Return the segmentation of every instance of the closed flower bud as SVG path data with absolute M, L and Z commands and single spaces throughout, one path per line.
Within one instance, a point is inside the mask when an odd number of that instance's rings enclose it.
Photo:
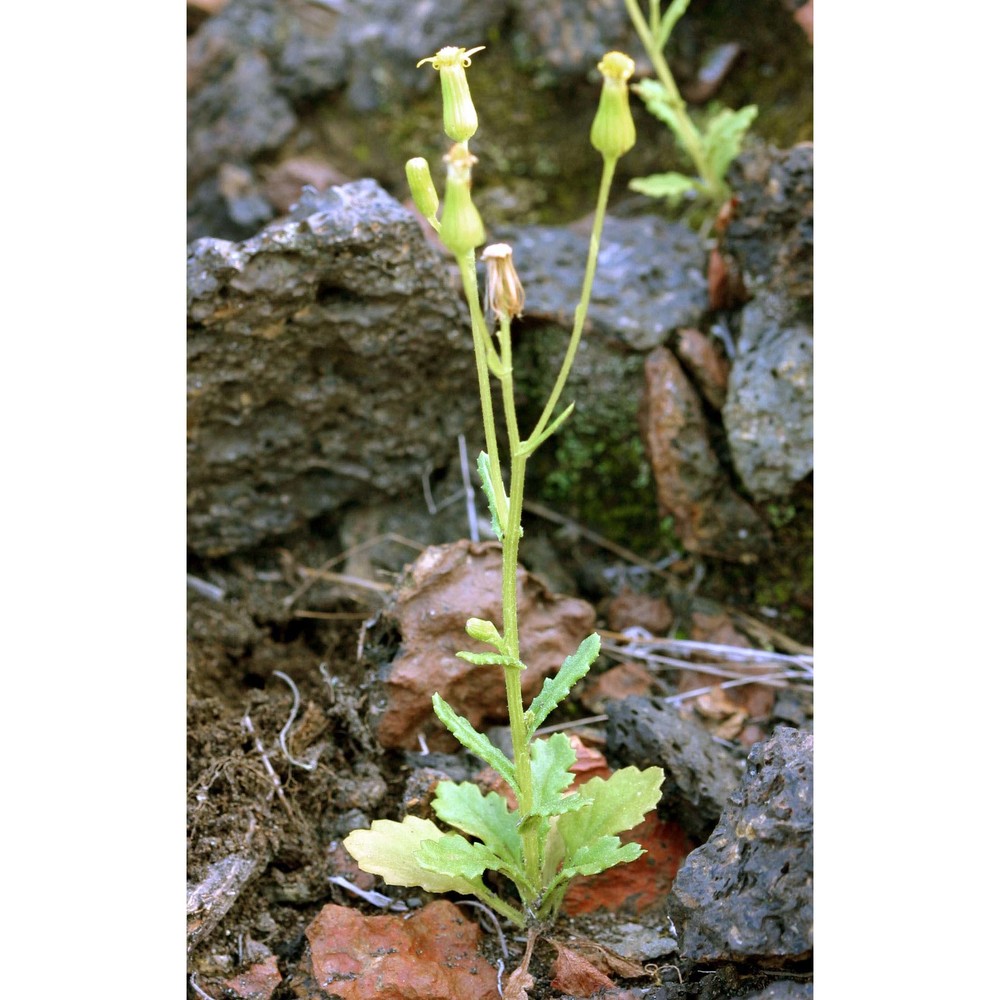
M 629 103 L 627 81 L 634 71 L 635 63 L 631 58 L 621 52 L 608 52 L 597 66 L 604 78 L 598 109 L 591 130 L 591 144 L 604 156 L 615 160 L 627 152 L 635 145 L 636 133 Z
M 430 221 L 436 222 L 436 216 L 439 204 L 439 198 L 431 176 L 427 160 L 422 157 L 416 157 L 407 161 L 405 168 L 408 182 L 412 197 L 417 208 L 424 217 Z
M 442 90 L 444 131 L 456 143 L 467 142 L 477 130 L 478 118 L 471 96 L 465 71 L 471 64 L 471 55 L 485 48 L 480 46 L 467 50 L 459 47 L 448 46 L 439 50 L 434 56 L 423 59 L 417 65 L 430 61 L 433 69 L 440 71 Z
M 497 628 L 491 621 L 475 618 L 469 618 L 466 624 L 466 632 L 473 639 L 492 645 L 498 649 L 503 647 L 503 641 Z
M 448 165 L 446 185 L 439 235 L 443 244 L 457 256 L 473 249 L 484 242 L 486 238 L 484 226 L 471 198 L 471 167 L 477 160 L 463 144 L 456 144 L 444 159 Z
M 487 305 L 494 315 L 509 318 L 522 315 L 524 305 L 524 291 L 513 264 L 511 246 L 500 243 L 487 246 L 482 253 L 482 258 L 486 263 L 486 297 Z

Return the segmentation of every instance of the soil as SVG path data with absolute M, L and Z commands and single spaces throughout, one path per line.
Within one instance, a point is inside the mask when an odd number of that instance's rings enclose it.
M 293 987 L 306 944 L 305 930 L 326 903 L 335 902 L 372 914 L 382 912 L 329 881 L 349 864 L 335 847 L 347 832 L 380 817 L 400 819 L 415 787 L 407 781 L 421 762 L 416 754 L 384 750 L 374 738 L 370 710 L 380 697 L 376 668 L 391 657 L 399 640 L 382 596 L 335 591 L 301 595 L 302 566 L 318 567 L 335 553 L 335 543 L 304 537 L 281 548 L 192 568 L 195 581 L 189 589 L 189 708 L 188 755 L 189 895 L 195 886 L 216 897 L 189 919 L 190 972 L 196 977 L 188 995 L 233 996 L 217 988 L 256 956 L 274 955 L 282 978 L 270 1000 L 305 996 Z M 649 964 L 642 978 L 616 981 L 640 995 L 668 998 L 737 996 L 763 989 L 779 975 L 767 969 L 688 967 L 674 955 Z M 568 995 L 549 988 L 556 940 L 616 941 L 615 927 L 625 921 L 662 935 L 669 926 L 665 895 L 648 910 L 563 916 L 537 942 L 529 969 L 536 979 L 531 998 Z M 637 607 L 655 594 L 689 597 L 682 567 L 674 584 L 656 578 L 621 598 L 597 602 L 599 628 L 626 614 L 630 593 Z M 577 539 L 571 564 L 588 567 L 578 580 L 579 591 L 614 561 Z M 434 900 L 428 893 L 379 885 L 374 888 L 411 907 Z M 501 956 L 496 930 L 484 920 L 482 951 L 494 965 Z M 508 927 L 506 970 L 511 971 L 523 951 L 524 938 Z M 559 710 L 559 722 L 593 714 L 575 697 Z M 526 517 L 525 534 L 549 532 L 544 522 Z M 301 700 L 290 728 L 293 688 L 276 671 L 291 679 Z M 599 748 L 602 724 L 590 723 L 585 731 Z M 593 670 L 601 674 L 614 664 L 603 656 Z M 747 720 L 767 732 L 774 720 Z M 744 757 L 747 749 L 732 740 L 733 756 Z M 685 600 L 672 602 L 683 617 Z M 702 597 L 692 606 L 711 607 Z M 806 979 L 809 969 L 791 970 Z

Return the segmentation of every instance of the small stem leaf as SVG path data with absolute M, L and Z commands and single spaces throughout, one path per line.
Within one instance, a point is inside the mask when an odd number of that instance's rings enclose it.
M 492 529 L 498 540 L 503 541 L 503 531 L 499 517 L 497 503 L 489 467 L 489 458 L 485 452 L 480 452 L 477 461 L 477 468 L 481 477 L 483 491 L 486 496 L 491 517 Z
M 450 781 L 442 781 L 437 785 L 435 798 L 432 804 L 434 811 L 440 820 L 468 835 L 479 839 L 503 860 L 515 867 L 520 866 L 520 841 L 517 829 L 517 814 L 509 809 L 505 800 L 496 791 L 484 795 L 478 786 L 470 782 L 457 783 Z
M 650 197 L 667 199 L 671 206 L 677 206 L 687 193 L 698 189 L 698 183 L 696 179 L 676 172 L 655 174 L 640 178 L 634 178 L 629 181 L 629 189 Z
M 533 701 L 528 710 L 530 714 L 529 735 L 533 734 L 545 719 L 569 693 L 574 684 L 586 675 L 600 651 L 600 637 L 596 632 L 585 638 L 577 650 L 565 659 L 555 677 L 546 679 L 539 694 Z
M 439 719 L 460 743 L 495 769 L 509 786 L 517 792 L 518 788 L 513 764 L 502 751 L 492 744 L 486 736 L 478 732 L 465 718 L 458 715 L 439 694 L 435 693 L 432 697 L 434 710 Z
M 587 803 L 578 794 L 564 795 L 565 791 L 576 777 L 570 769 L 576 761 L 576 754 L 568 737 L 562 733 L 558 733 L 545 740 L 538 739 L 532 742 L 530 748 L 531 760 L 532 806 L 530 815 L 539 817 L 558 815 L 580 808 Z
M 354 830 L 344 839 L 344 846 L 363 871 L 382 877 L 386 883 L 399 886 L 420 887 L 431 892 L 472 892 L 473 888 L 467 879 L 459 875 L 430 871 L 417 864 L 415 856 L 422 844 L 436 841 L 448 836 L 431 821 L 407 815 L 402 822 L 375 820 L 369 830 Z
M 647 812 L 655 808 L 660 798 L 660 787 L 664 779 L 663 768 L 651 767 L 641 771 L 633 765 L 614 773 L 608 780 L 594 777 L 579 788 L 579 794 L 588 807 L 561 817 L 559 821 L 559 831 L 564 843 L 565 857 L 568 864 L 575 864 L 574 859 L 580 851 L 604 837 L 628 830 L 639 824 Z
M 467 662 L 477 665 L 498 665 L 506 667 L 514 667 L 520 670 L 526 669 L 526 664 L 516 658 L 499 653 L 486 652 L 480 653 L 460 651 L 454 654 Z

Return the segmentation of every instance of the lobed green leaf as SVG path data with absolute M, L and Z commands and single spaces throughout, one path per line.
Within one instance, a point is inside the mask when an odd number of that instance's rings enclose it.
M 677 113 L 670 101 L 669 94 L 660 82 L 649 79 L 645 79 L 634 85 L 632 89 L 643 101 L 648 111 L 668 126 L 680 142 L 682 133 Z
M 344 839 L 344 847 L 363 871 L 380 876 L 387 884 L 412 887 L 417 886 L 431 892 L 472 892 L 473 888 L 465 877 L 455 873 L 429 871 L 417 863 L 416 856 L 422 845 L 435 842 L 448 836 L 431 821 L 407 815 L 402 822 L 375 820 L 369 830 L 354 830 Z
M 516 791 L 517 786 L 514 768 L 510 759 L 485 736 L 477 731 L 467 719 L 458 715 L 439 694 L 435 693 L 431 698 L 434 710 L 439 719 L 460 743 L 487 763 Z
M 541 691 L 532 702 L 528 710 L 528 735 L 530 736 L 561 701 L 567 697 L 574 684 L 587 674 L 600 652 L 600 637 L 596 632 L 585 638 L 575 652 L 566 658 L 555 676 L 544 681 Z
M 530 815 L 539 816 L 559 815 L 580 808 L 586 803 L 578 794 L 564 795 L 565 791 L 576 777 L 570 769 L 576 760 L 576 754 L 568 737 L 562 733 L 558 733 L 545 740 L 538 739 L 532 742 L 530 749 L 531 759 L 532 805 Z
M 413 856 L 420 867 L 435 875 L 471 882 L 479 879 L 485 870 L 500 870 L 506 867 L 504 861 L 482 843 L 472 842 L 457 834 L 447 834 L 437 839 L 423 841 Z
M 457 783 L 450 781 L 443 781 L 438 784 L 432 807 L 440 820 L 470 836 L 477 838 L 490 848 L 496 855 L 513 866 L 519 868 L 521 847 L 517 826 L 518 820 L 517 813 L 511 811 L 502 796 L 494 791 L 484 795 L 478 786 L 470 782 Z
M 706 155 L 710 168 L 720 180 L 724 178 L 732 161 L 740 152 L 745 135 L 757 115 L 757 106 L 749 105 L 737 111 L 724 108 L 710 119 L 705 128 L 704 141 Z
M 629 189 L 646 195 L 650 197 L 667 199 L 671 206 L 676 206 L 687 193 L 699 190 L 700 186 L 694 178 L 675 172 L 667 172 L 629 180 Z
M 661 767 L 650 767 L 641 771 L 633 765 L 616 772 L 607 780 L 597 777 L 591 779 L 577 790 L 587 807 L 560 817 L 558 828 L 564 844 L 566 864 L 577 865 L 577 858 L 584 849 L 607 836 L 628 830 L 639 824 L 647 813 L 656 807 L 660 797 L 660 787 L 665 776 Z
M 618 864 L 634 861 L 645 852 L 639 844 L 633 843 L 622 844 L 618 836 L 608 835 L 578 849 L 573 856 L 564 866 L 560 874 L 567 879 L 580 875 L 595 875 Z

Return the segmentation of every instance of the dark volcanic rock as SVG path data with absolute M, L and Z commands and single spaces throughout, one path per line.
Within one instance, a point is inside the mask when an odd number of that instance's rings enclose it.
M 344 92 L 349 108 L 365 113 L 403 103 L 409 97 L 438 86 L 438 75 L 426 66 L 418 69 L 416 63 L 446 45 L 474 46 L 487 41 L 488 31 L 507 14 L 506 3 L 471 4 L 464 0 L 356 0 L 230 0 L 218 13 L 204 22 L 188 42 L 188 131 L 189 239 L 203 235 L 245 238 L 257 231 L 252 222 L 240 221 L 240 205 L 234 214 L 218 172 L 225 165 L 252 169 L 263 155 L 276 150 L 299 128 L 299 110 Z
M 703 726 L 696 722 L 684 719 L 673 705 L 658 699 L 630 697 L 617 701 L 608 701 L 607 745 L 609 762 L 616 766 L 634 764 L 639 767 L 661 766 L 666 773 L 658 811 L 664 817 L 678 821 L 692 834 L 702 839 L 707 837 L 715 825 L 730 795 L 739 784 L 739 765 L 732 755 L 715 742 Z
M 807 959 L 812 953 L 813 887 L 813 735 L 779 727 L 769 739 L 752 747 L 740 787 L 731 797 L 714 832 L 706 844 L 692 852 L 676 876 L 667 906 L 678 930 L 681 956 L 692 961 L 795 961 Z
M 632 40 L 632 29 L 626 8 L 617 0 L 519 0 L 519 22 L 530 38 L 528 47 L 532 55 L 543 62 L 547 71 L 564 76 L 577 76 L 592 70 L 607 51 L 627 47 Z
M 632 219 L 606 218 L 587 323 L 615 337 L 634 350 L 645 351 L 665 342 L 675 328 L 698 325 L 707 307 L 706 254 L 697 237 L 687 226 L 648 215 Z M 589 245 L 589 236 L 562 227 L 528 226 L 500 231 L 497 237 L 513 245 L 515 263 L 526 293 L 525 317 L 550 320 L 571 328 L 579 297 Z
M 757 501 L 785 498 L 813 468 L 813 350 L 812 309 L 813 189 L 811 144 L 802 144 L 784 152 L 760 147 L 743 154 L 735 161 L 729 179 L 740 202 L 723 238 L 722 248 L 739 262 L 747 289 L 754 298 L 743 310 L 738 352 L 732 368 L 723 416 L 734 466 L 746 487 Z
M 305 194 L 290 217 L 241 244 L 202 238 L 189 248 L 189 413 L 188 480 L 189 544 L 194 551 L 209 556 L 233 552 L 302 526 L 311 518 L 362 502 L 420 491 L 421 473 L 447 464 L 457 434 L 475 426 L 479 400 L 470 388 L 470 353 L 465 320 L 436 253 L 429 248 L 414 217 L 371 180 Z

